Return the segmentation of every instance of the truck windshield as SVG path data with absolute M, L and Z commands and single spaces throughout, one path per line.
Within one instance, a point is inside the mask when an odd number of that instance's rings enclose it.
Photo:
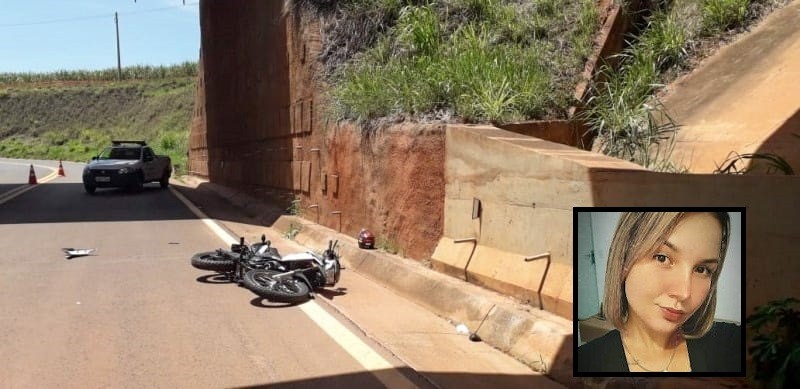
M 115 147 L 110 148 L 106 148 L 97 158 L 101 160 L 108 159 L 135 160 L 140 159 L 140 154 L 141 148 L 133 148 Z

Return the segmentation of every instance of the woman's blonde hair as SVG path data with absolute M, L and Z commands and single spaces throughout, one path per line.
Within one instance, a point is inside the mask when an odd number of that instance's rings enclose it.
M 610 247 L 606 272 L 604 297 L 602 310 L 605 317 L 613 323 L 616 328 L 622 328 L 627 319 L 628 305 L 624 283 L 631 268 L 635 261 L 652 253 L 665 243 L 678 223 L 686 216 L 687 212 L 627 212 L 622 214 Z M 730 223 L 727 212 L 710 212 L 719 222 L 722 229 L 722 238 L 719 256 L 720 262 L 712 277 L 710 291 L 702 305 L 682 326 L 685 338 L 697 338 L 702 336 L 711 328 L 714 319 L 717 293 L 717 282 L 722 269 L 729 239 Z

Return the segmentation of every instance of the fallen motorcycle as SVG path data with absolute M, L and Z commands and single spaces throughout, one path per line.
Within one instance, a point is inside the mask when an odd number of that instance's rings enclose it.
M 198 269 L 214 271 L 225 274 L 232 281 L 241 284 L 244 274 L 248 271 L 255 269 L 259 269 L 270 268 L 274 266 L 273 262 L 281 257 L 276 249 L 271 246 L 271 242 L 266 239 L 265 235 L 262 235 L 261 242 L 250 245 L 246 245 L 242 236 L 239 244 L 232 244 L 230 250 L 218 249 L 214 251 L 197 253 L 191 257 L 191 265 Z
M 303 253 L 290 254 L 282 257 L 272 256 L 270 260 L 265 267 L 252 269 L 245 273 L 242 281 L 245 287 L 262 297 L 275 301 L 293 303 L 301 302 L 314 297 L 313 289 L 329 286 L 334 286 L 340 278 L 341 267 L 337 250 L 338 241 L 329 241 L 328 247 L 321 255 L 310 251 Z

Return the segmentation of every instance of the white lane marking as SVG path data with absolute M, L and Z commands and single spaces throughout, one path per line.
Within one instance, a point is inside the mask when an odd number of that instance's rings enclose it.
M 171 186 L 169 188 L 172 193 L 182 202 L 208 227 L 219 237 L 223 240 L 226 245 L 237 243 L 239 243 L 239 241 L 212 219 L 211 219 L 179 192 Z
M 38 184 L 36 185 L 25 184 L 14 188 L 0 195 L 0 205 L 5 203 L 29 190 L 34 189 L 39 184 L 43 184 L 52 180 L 58 177 L 56 168 L 35 164 L 32 166 L 51 170 L 51 173 L 41 179 L 37 179 Z M 29 166 L 32 164 L 28 164 L 0 161 L 0 163 L 15 165 Z
M 406 377 L 398 372 L 393 366 L 335 318 L 321 307 L 316 301 L 311 300 L 298 306 L 303 312 L 343 349 L 363 367 L 369 371 L 380 381 L 389 388 L 416 388 L 417 386 Z M 219 226 L 217 222 L 209 217 L 175 189 L 170 186 L 171 192 L 182 202 L 218 236 L 227 244 L 238 243 L 237 239 L 224 229 Z
M 301 310 L 349 354 L 388 388 L 415 388 L 418 387 L 396 370 L 393 366 L 335 318 L 321 307 L 316 301 L 311 300 L 298 306 Z

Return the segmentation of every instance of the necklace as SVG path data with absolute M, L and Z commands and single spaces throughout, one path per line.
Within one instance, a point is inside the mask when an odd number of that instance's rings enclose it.
M 626 352 L 631 356 L 634 362 L 633 364 L 638 366 L 644 370 L 650 372 L 667 372 L 670 365 L 676 353 L 678 347 L 676 346 L 673 350 L 673 352 L 668 363 L 663 370 L 652 370 L 647 368 L 641 364 L 631 352 L 629 346 L 628 348 L 623 340 L 623 347 Z

